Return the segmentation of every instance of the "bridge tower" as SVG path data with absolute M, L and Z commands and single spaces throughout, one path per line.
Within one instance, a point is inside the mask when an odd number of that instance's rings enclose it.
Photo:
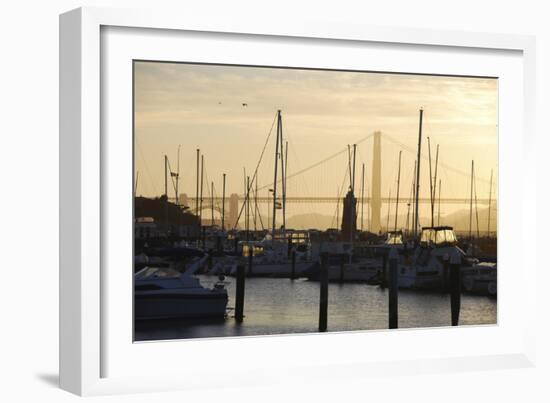
M 372 213 L 371 226 L 368 231 L 378 233 L 381 228 L 380 224 L 381 218 L 381 132 L 377 130 L 374 134 L 373 143 L 373 150 L 371 192 L 371 215 Z
M 228 225 L 225 227 L 229 229 L 234 227 L 238 218 L 239 210 L 239 201 L 238 203 L 239 196 L 234 193 L 230 195 L 229 200 L 229 209 L 226 221 Z

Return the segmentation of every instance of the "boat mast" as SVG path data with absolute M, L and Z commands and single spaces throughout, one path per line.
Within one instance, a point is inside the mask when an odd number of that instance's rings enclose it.
M 272 228 L 272 237 L 275 238 L 276 220 L 277 186 L 277 174 L 278 162 L 279 140 L 280 134 L 281 114 L 281 110 L 277 110 L 277 134 L 276 139 L 275 158 L 274 171 L 273 194 L 273 205 Z
M 397 231 L 398 212 L 399 198 L 400 184 L 400 180 L 401 162 L 402 150 L 400 150 L 399 155 L 398 173 L 397 186 L 396 206 L 395 212 L 395 216 L 394 231 Z
M 280 128 L 281 136 L 280 142 L 281 152 L 281 159 L 282 181 L 282 204 L 283 226 L 283 232 L 286 233 L 286 189 L 287 167 L 288 143 L 286 140 L 285 145 L 284 162 L 283 159 L 283 137 L 282 120 L 281 122 L 281 130 Z
M 430 198 L 431 218 L 431 224 L 432 228 L 434 226 L 433 205 L 433 192 L 432 171 L 432 166 L 431 149 L 431 145 L 430 138 L 428 135 L 427 139 L 428 145 L 429 163 L 429 167 L 430 187 Z
M 214 224 L 214 183 L 215 182 L 211 181 L 211 219 L 211 226 L 215 225 Z
M 418 233 L 419 209 L 418 199 L 419 199 L 420 175 L 420 167 L 421 149 L 422 131 L 423 111 L 422 107 L 419 112 L 420 115 L 419 120 L 419 131 L 418 140 L 417 159 L 416 180 L 415 203 L 414 226 L 414 236 L 416 237 Z
M 248 175 L 246 178 L 246 201 L 247 205 L 246 214 L 246 238 L 247 242 L 249 241 L 250 221 L 250 200 L 249 196 L 250 190 L 250 178 Z
M 195 208 L 196 214 L 195 214 L 198 218 L 199 214 L 199 169 L 200 149 L 196 149 L 196 189 Z
M 226 179 L 226 175 L 227 174 L 223 173 L 223 177 L 222 194 L 222 206 L 221 219 L 221 223 L 222 231 L 226 230 L 225 229 L 224 225 L 225 215 L 225 191 Z
M 441 198 L 441 178 L 439 181 L 438 194 L 439 192 L 438 199 L 438 227 L 440 224 L 440 216 Z
M 471 166 L 471 180 L 470 205 L 469 224 L 469 239 L 472 240 L 472 218 L 473 198 L 473 182 L 474 166 L 474 162 L 472 159 Z
M 388 211 L 387 218 L 386 233 L 390 232 L 389 231 L 389 226 L 391 211 L 391 187 L 389 191 L 388 202 Z
M 136 174 L 135 186 L 134 191 L 134 198 L 136 197 L 137 193 L 139 177 L 139 171 L 137 171 Z
M 364 216 L 364 196 L 365 178 L 364 180 L 365 174 L 365 165 L 366 164 L 362 163 L 362 177 L 361 182 L 362 180 L 361 191 L 361 232 L 363 232 Z
M 256 178 L 255 182 L 254 201 L 254 231 L 257 231 L 257 225 L 258 207 L 257 195 L 258 189 L 258 182 Z
M 167 168 L 168 162 L 168 160 L 167 155 L 164 155 L 164 182 L 165 186 L 164 194 L 166 198 L 166 201 L 168 201 L 167 180 L 167 174 L 168 166 Z
M 493 169 L 491 169 L 490 183 L 489 196 L 488 218 L 488 227 L 487 236 L 491 235 L 490 234 L 491 215 L 492 189 L 493 173 Z
M 202 216 L 203 196 L 203 192 L 204 172 L 204 155 L 201 155 L 201 162 L 200 189 L 199 210 L 199 217 L 201 228 L 202 226 Z
M 179 206 L 179 196 L 178 192 L 179 188 L 179 184 L 180 164 L 180 145 L 178 145 L 177 156 L 177 164 L 176 183 L 175 189 L 176 197 L 176 205 Z
M 436 152 L 435 167 L 433 184 L 434 184 L 432 192 L 432 196 L 431 199 L 432 203 L 431 207 L 432 221 L 432 227 L 434 224 L 434 218 L 435 200 L 435 196 L 437 185 L 438 165 L 439 148 L 439 144 L 437 144 L 436 148 Z

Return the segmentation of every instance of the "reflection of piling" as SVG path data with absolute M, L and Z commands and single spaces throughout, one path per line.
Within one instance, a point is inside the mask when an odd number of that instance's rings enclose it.
M 451 316 L 452 326 L 457 326 L 459 322 L 459 318 L 461 303 L 461 259 L 457 252 L 455 251 L 450 260 L 450 282 Z
M 250 277 L 253 273 L 253 249 L 248 244 L 248 274 Z
M 320 279 L 320 294 L 319 317 L 319 332 L 326 332 L 327 328 L 328 299 L 328 256 L 324 253 L 321 258 Z
M 342 254 L 340 264 L 340 271 L 339 282 L 342 283 L 344 282 L 344 268 L 345 258 Z
M 243 321 L 244 313 L 244 304 L 245 282 L 245 267 L 242 265 L 237 265 L 236 289 L 236 297 L 235 314 L 235 318 L 238 323 L 240 323 Z
M 392 249 L 389 255 L 389 328 L 394 329 L 398 328 L 398 255 L 396 250 Z
M 291 278 L 293 281 L 296 277 L 296 273 L 295 269 L 296 263 L 296 252 L 293 247 L 291 254 Z

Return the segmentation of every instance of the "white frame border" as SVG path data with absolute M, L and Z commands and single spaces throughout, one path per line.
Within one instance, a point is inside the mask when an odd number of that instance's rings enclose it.
M 261 20 L 238 22 L 227 19 L 213 20 L 186 14 L 152 12 L 148 10 L 127 10 L 96 8 L 81 8 L 60 15 L 60 368 L 60 384 L 63 389 L 82 395 L 192 388 L 176 376 L 165 378 L 162 382 L 133 378 L 100 378 L 101 350 L 100 321 L 101 315 L 100 270 L 101 259 L 100 246 L 100 26 L 108 26 L 186 30 L 197 31 L 366 41 L 522 51 L 524 66 L 524 169 L 535 173 L 535 39 L 529 36 L 381 27 L 301 21 L 277 21 Z M 535 358 L 535 321 L 529 316 L 524 354 L 512 354 L 503 356 L 397 362 L 383 365 L 358 363 L 355 370 L 361 376 L 384 373 L 431 372 L 495 368 L 532 366 Z M 532 202 L 524 203 L 523 218 L 530 223 L 535 223 L 536 212 Z M 535 280 L 528 291 L 530 311 L 535 313 Z M 523 184 L 524 189 L 535 189 L 536 177 L 530 174 Z M 534 278 L 536 274 L 536 263 L 525 267 Z M 527 229 L 523 234 L 523 247 L 527 248 Z

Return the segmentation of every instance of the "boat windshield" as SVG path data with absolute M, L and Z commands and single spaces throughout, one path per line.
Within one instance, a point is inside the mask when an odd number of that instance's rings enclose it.
M 403 244 L 403 237 L 402 233 L 398 232 L 392 232 L 394 233 L 389 233 L 385 242 L 385 244 L 393 245 L 400 244 L 398 245 Z
M 135 274 L 135 279 L 138 280 L 163 279 L 174 278 L 178 278 L 181 274 L 180 272 L 172 268 L 162 267 L 164 268 L 154 267 L 146 267 L 141 270 Z
M 452 228 L 427 228 L 422 230 L 420 242 L 423 244 L 440 246 L 445 245 L 455 245 L 457 242 L 456 236 Z

